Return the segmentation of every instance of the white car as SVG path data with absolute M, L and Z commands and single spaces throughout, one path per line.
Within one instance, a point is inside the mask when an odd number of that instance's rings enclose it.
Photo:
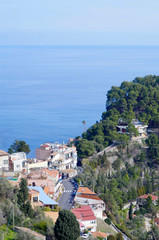
M 88 239 L 89 238 L 89 234 L 84 234 L 80 237 L 83 239 Z

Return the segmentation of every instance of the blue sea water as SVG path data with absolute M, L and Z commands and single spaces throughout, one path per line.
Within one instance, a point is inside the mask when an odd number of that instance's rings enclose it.
M 30 145 L 31 150 L 30 157 L 35 157 L 35 150 L 41 143 L 46 142 L 62 141 L 67 142 L 68 138 L 77 136 L 82 134 L 83 130 L 82 120 L 86 120 L 87 128 L 101 118 L 101 113 L 105 110 L 106 94 L 112 85 L 119 86 L 122 81 L 130 81 L 139 76 L 144 76 L 150 74 L 159 75 L 159 47 L 65 47 L 41 46 L 37 47 L 29 46 L 17 46 L 15 47 L 0 47 L 0 84 L 1 88 L 0 99 L 0 149 L 6 151 L 15 139 L 24 140 Z

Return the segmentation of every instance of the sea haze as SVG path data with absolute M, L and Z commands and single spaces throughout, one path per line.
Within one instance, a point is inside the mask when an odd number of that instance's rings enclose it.
M 35 150 L 41 143 L 46 142 L 62 141 L 67 142 L 68 138 L 77 136 L 82 134 L 83 130 L 82 120 L 86 120 L 87 128 L 101 118 L 101 113 L 105 110 L 106 94 L 112 85 L 119 86 L 122 81 L 130 81 L 139 76 L 144 76 L 150 74 L 159 75 L 159 47 L 48 47 L 44 46 L 40 47 L 16 47 L 0 47 L 0 81 L 1 85 L 0 104 L 1 113 L 0 122 L 0 149 L 6 151 L 15 139 L 24 140 L 30 145 L 31 150 L 30 157 L 35 157 Z

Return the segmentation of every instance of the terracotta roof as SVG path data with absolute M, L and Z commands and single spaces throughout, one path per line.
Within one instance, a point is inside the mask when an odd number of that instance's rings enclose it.
M 44 174 L 45 173 L 48 175 L 55 177 L 60 173 L 56 170 L 42 169 L 42 173 Z
M 6 156 L 10 154 L 4 151 L 0 150 L 0 156 Z
M 81 193 L 82 194 L 78 194 L 77 197 L 91 199 L 101 201 L 102 201 L 98 196 L 89 194 L 85 194 Z
M 29 189 L 29 193 L 30 195 L 34 195 L 37 194 L 35 195 L 39 194 L 37 195 L 41 194 L 37 191 L 32 189 Z
M 77 193 L 81 193 L 90 194 L 94 195 L 95 193 L 90 190 L 89 188 L 85 187 L 79 187 L 78 191 L 77 192 Z
M 157 223 L 159 226 L 159 218 L 156 218 L 154 219 L 155 223 Z
M 49 145 L 45 144 L 41 146 L 45 147 L 51 147 Z
M 99 237 L 105 238 L 110 234 L 103 233 L 105 232 L 95 231 L 97 232 L 92 232 L 93 237 L 96 237 L 94 238 Z
M 159 197 L 151 194 L 145 195 L 147 194 L 140 196 L 139 199 L 147 199 L 150 195 L 152 199 L 152 201 L 159 199 L 157 198 Z
M 48 195 L 50 188 L 46 186 L 44 188 L 44 192 Z
M 96 217 L 95 217 L 93 212 L 90 206 L 81 206 L 81 208 L 76 208 L 71 210 L 74 214 L 78 220 L 83 221 L 96 220 Z

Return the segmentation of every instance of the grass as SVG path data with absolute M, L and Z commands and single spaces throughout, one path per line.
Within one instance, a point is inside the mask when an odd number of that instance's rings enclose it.
M 16 233 L 9 228 L 7 230 L 7 226 L 5 225 L 4 225 L 0 227 L 0 238 L 1 240 L 3 235 L 4 238 L 2 239 L 7 240 L 11 240 L 15 239 L 16 235 Z
M 98 218 L 97 219 L 97 231 L 103 232 L 106 233 L 114 234 L 116 232 L 105 222 L 103 222 L 105 221 Z

